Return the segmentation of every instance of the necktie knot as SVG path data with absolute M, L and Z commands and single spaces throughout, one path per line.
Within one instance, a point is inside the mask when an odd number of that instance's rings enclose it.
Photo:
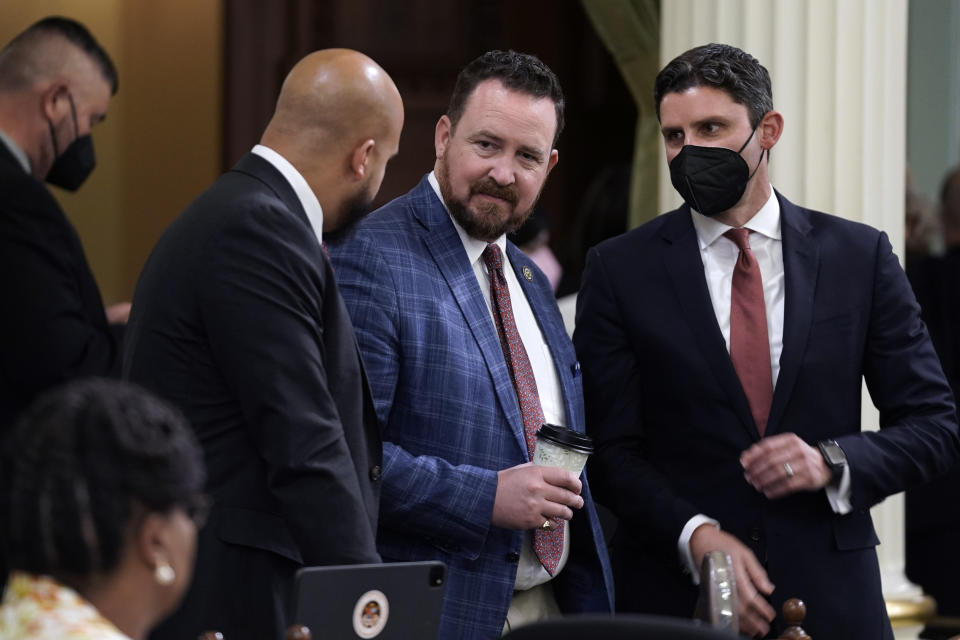
M 750 249 L 748 237 L 750 230 L 745 228 L 732 228 L 725 232 L 723 235 L 735 243 L 738 247 L 740 251 L 746 251 Z
M 502 255 L 499 246 L 493 243 L 488 244 L 482 255 L 488 270 L 493 271 L 502 270 Z

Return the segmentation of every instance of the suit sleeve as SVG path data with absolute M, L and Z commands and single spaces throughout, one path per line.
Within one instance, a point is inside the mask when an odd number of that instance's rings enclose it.
M 936 477 L 955 465 L 960 456 L 955 404 L 910 286 L 885 234 L 880 232 L 877 242 L 873 298 L 863 365 L 864 376 L 871 396 L 880 413 L 880 431 L 868 431 L 836 438 L 847 457 L 851 472 L 853 508 L 870 507 L 888 496 Z
M 357 476 L 336 406 L 330 392 L 323 348 L 323 303 L 335 283 L 328 279 L 330 270 L 308 228 L 291 214 L 265 206 L 253 212 L 237 212 L 238 221 L 218 234 L 207 274 L 196 274 L 203 279 L 199 303 L 213 354 L 227 385 L 240 401 L 244 421 L 267 470 L 268 486 L 308 565 L 378 562 L 374 532 L 368 519 Z
M 402 297 L 398 293 L 393 271 L 376 248 L 362 239 L 354 239 L 332 249 L 338 281 L 353 322 L 370 382 L 383 439 L 383 481 L 381 497 L 380 526 L 417 536 L 446 551 L 476 557 L 482 549 L 490 527 L 497 482 L 496 471 L 469 465 L 454 465 L 438 456 L 415 455 L 396 442 L 402 438 L 396 431 L 404 427 L 394 418 L 394 404 L 400 402 L 418 402 L 418 393 L 430 391 L 409 389 L 403 377 L 404 348 L 428 348 L 429 345 L 405 345 L 402 333 L 401 304 L 417 304 L 413 296 Z M 435 433 L 442 434 L 445 428 L 438 415 Z M 449 429 L 463 428 L 460 420 L 448 424 Z
M 595 247 L 589 251 L 577 304 L 577 316 L 574 343 L 582 367 L 587 431 L 594 440 L 595 452 L 588 462 L 590 482 L 597 501 L 609 507 L 618 517 L 635 530 L 649 532 L 663 544 L 675 547 L 685 524 L 699 512 L 695 507 L 675 494 L 666 479 L 649 464 L 644 430 L 639 353 L 632 347 L 622 310 L 622 302 L 617 296 L 610 276 L 606 273 L 601 253 Z
M 5 337 L 3 363 L 10 384 L 18 387 L 25 398 L 68 379 L 84 376 L 103 376 L 115 374 L 118 361 L 118 345 L 108 328 L 96 286 L 72 228 L 43 227 L 51 218 L 39 212 L 30 212 L 38 217 L 29 228 L 6 226 L 0 231 L 0 270 L 4 274 L 0 281 L 0 298 L 5 302 L 0 327 Z M 96 298 L 95 309 L 90 309 L 90 297 Z

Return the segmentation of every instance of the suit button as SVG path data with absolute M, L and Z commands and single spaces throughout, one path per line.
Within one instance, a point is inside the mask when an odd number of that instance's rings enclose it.
M 755 527 L 750 530 L 750 539 L 754 542 L 759 542 L 761 537 L 759 528 Z
M 515 552 L 510 552 L 506 554 L 506 560 L 511 563 L 518 562 L 520 558 L 520 554 Z
M 381 467 L 378 465 L 374 465 L 370 470 L 369 474 L 371 481 L 377 482 L 381 480 Z

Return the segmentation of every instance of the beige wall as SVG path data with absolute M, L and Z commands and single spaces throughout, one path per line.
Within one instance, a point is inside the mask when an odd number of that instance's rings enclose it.
M 106 304 L 131 298 L 138 273 L 158 236 L 181 209 L 219 175 L 221 142 L 222 14 L 221 0 L 83 0 L 4 0 L 0 25 L 0 43 L 4 44 L 38 18 L 57 13 L 83 22 L 111 55 L 119 72 L 119 91 L 111 104 L 107 120 L 93 130 L 98 164 L 94 173 L 76 194 L 54 190 L 80 235 Z

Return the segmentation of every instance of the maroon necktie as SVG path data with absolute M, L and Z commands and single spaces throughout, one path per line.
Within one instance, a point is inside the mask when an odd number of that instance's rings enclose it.
M 740 251 L 732 276 L 730 319 L 730 356 L 747 398 L 749 406 L 760 436 L 764 435 L 772 400 L 773 390 L 769 340 L 761 274 L 757 260 L 750 248 L 748 239 L 749 229 L 739 228 L 729 230 L 723 234 L 735 243 Z
M 544 423 L 544 419 L 535 378 L 526 352 L 518 332 L 513 313 L 510 296 L 503 270 L 502 255 L 497 244 L 489 244 L 483 253 L 490 281 L 490 290 L 495 322 L 503 354 L 515 388 L 522 416 L 528 453 L 532 460 L 536 444 L 536 431 Z M 549 574 L 555 575 L 563 549 L 563 527 L 551 530 L 539 528 L 534 531 L 534 551 Z

